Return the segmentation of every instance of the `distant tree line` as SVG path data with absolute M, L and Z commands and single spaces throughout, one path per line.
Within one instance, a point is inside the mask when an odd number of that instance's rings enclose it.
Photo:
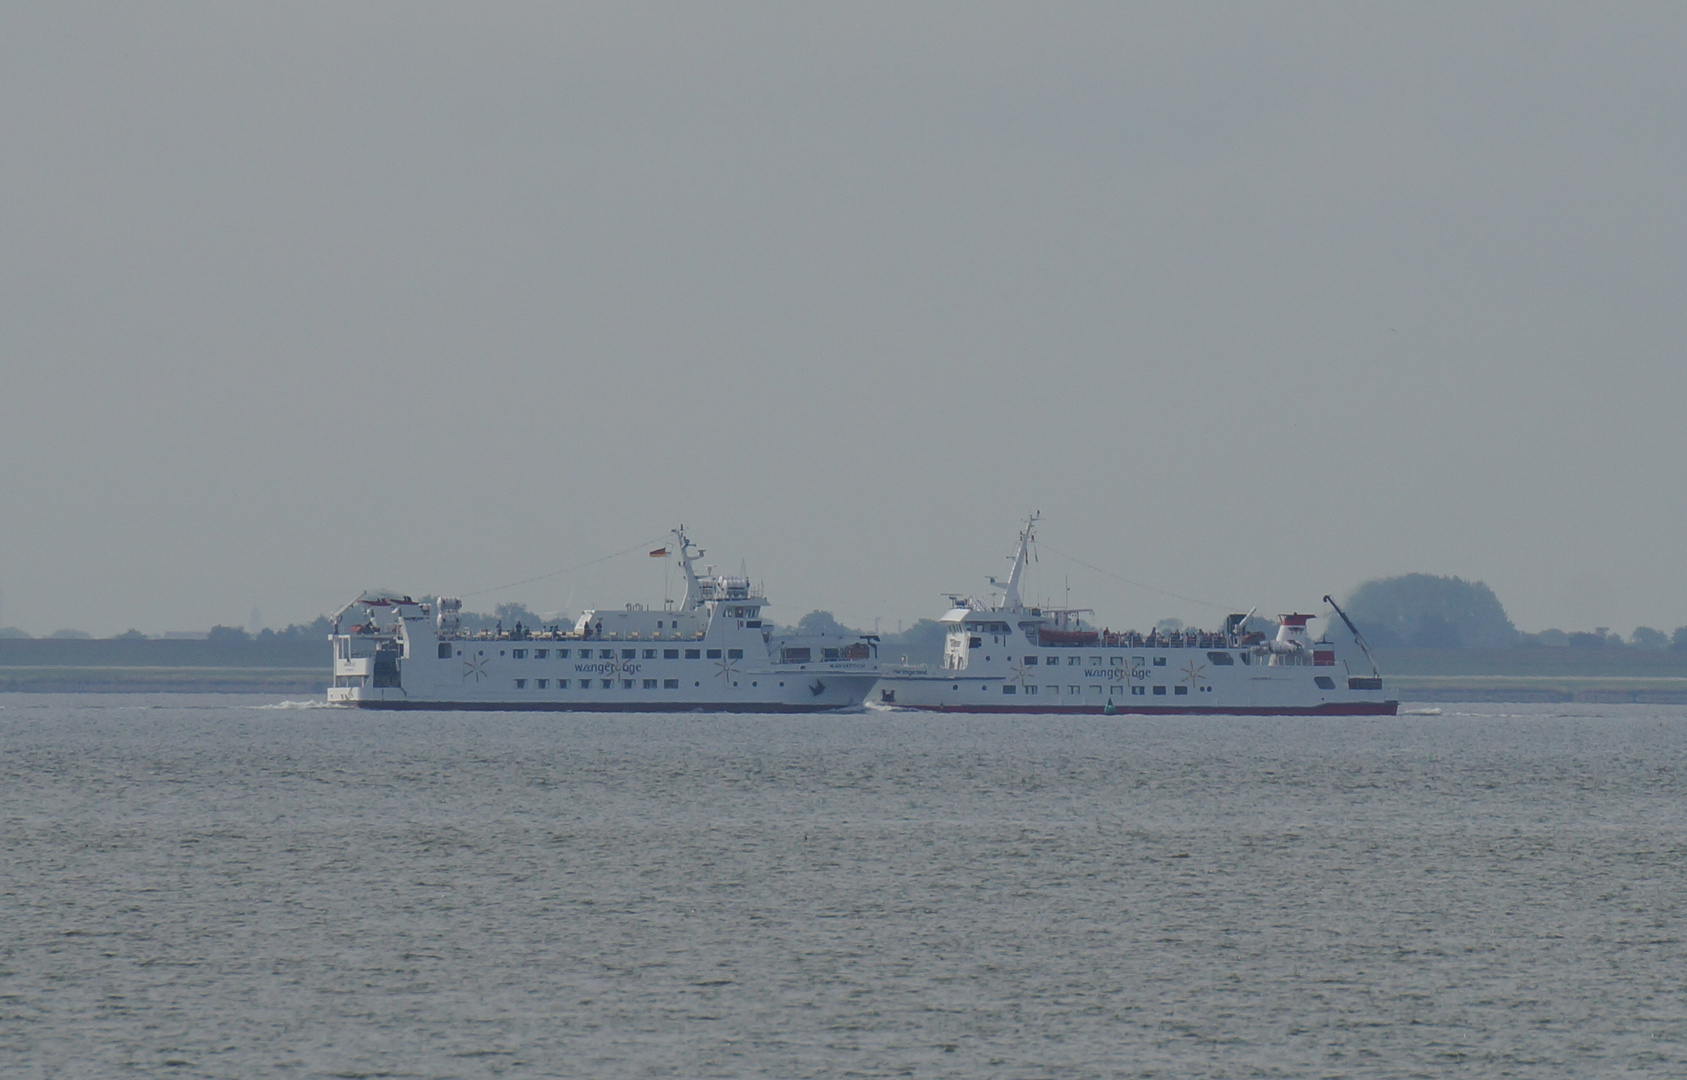
M 1687 651 L 1687 625 L 1667 633 L 1653 627 L 1639 626 L 1626 638 L 1607 627 L 1567 631 L 1551 628 L 1533 634 L 1517 631 L 1495 593 L 1481 581 L 1414 573 L 1364 582 L 1342 605 L 1371 644 L 1379 648 L 1505 648 L 1534 647 L 1668 649 Z M 935 620 L 923 619 L 895 634 L 880 634 L 879 652 L 882 659 L 934 664 L 941 662 L 946 628 Z M 463 611 L 459 621 L 464 630 L 571 628 L 574 620 L 564 615 L 542 616 L 521 603 L 501 603 L 487 613 Z M 313 620 L 253 634 L 240 627 L 217 625 L 206 636 L 225 645 L 324 641 L 332 627 L 325 614 Z M 830 611 L 814 610 L 801 617 L 794 626 L 770 626 L 778 633 L 860 635 L 868 632 L 844 626 Z M 0 628 L 0 638 L 28 638 L 33 636 L 15 627 Z M 92 635 L 76 630 L 58 630 L 50 638 L 88 638 Z M 1248 629 L 1272 630 L 1274 624 L 1255 616 Z M 131 628 L 116 639 L 144 639 L 149 636 Z M 1182 628 L 1178 619 L 1164 619 L 1157 625 L 1166 630 Z
M 1370 643 L 1379 648 L 1503 648 L 1536 647 L 1670 649 L 1687 650 L 1687 626 L 1677 628 L 1670 634 L 1645 626 L 1637 627 L 1626 640 L 1606 626 L 1568 632 L 1553 627 L 1533 634 L 1517 631 L 1494 592 L 1480 581 L 1416 573 L 1365 582 L 1345 601 L 1344 608 Z

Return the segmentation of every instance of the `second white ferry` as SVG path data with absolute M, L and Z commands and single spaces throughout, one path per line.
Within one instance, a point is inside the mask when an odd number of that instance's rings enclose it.
M 1115 632 L 1084 625 L 1088 610 L 1025 605 L 1019 591 L 1038 519 L 1034 515 L 1021 533 L 1009 578 L 989 600 L 955 596 L 941 622 L 948 627 L 941 667 L 889 666 L 871 698 L 875 705 L 937 711 L 1039 713 L 1397 714 L 1399 702 L 1386 692 L 1360 633 L 1327 595 L 1325 600 L 1347 625 L 1365 658 L 1365 669 L 1355 670 L 1348 649 L 1327 639 L 1312 640 L 1308 627 L 1312 614 L 1281 614 L 1274 638 L 1247 630 L 1249 615 L 1230 615 L 1219 631 Z
M 332 632 L 333 680 L 328 692 L 329 703 L 379 709 L 773 712 L 816 712 L 860 706 L 879 676 L 876 637 L 775 636 L 761 616 L 768 599 L 745 577 L 695 572 L 694 562 L 705 553 L 691 544 L 682 527 L 674 532 L 677 560 L 687 586 L 683 600 L 658 610 L 638 605 L 585 611 L 570 629 L 516 627 L 470 632 L 459 628 L 460 599 L 441 598 L 436 605 L 401 596 L 360 596 L 334 615 Z M 361 607 L 354 623 L 342 630 L 347 614 Z M 667 557 L 667 548 L 650 553 Z

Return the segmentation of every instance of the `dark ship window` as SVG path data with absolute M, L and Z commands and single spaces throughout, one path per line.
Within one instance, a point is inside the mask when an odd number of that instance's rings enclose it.
M 1207 653 L 1209 659 L 1214 665 L 1221 666 L 1234 666 L 1234 658 L 1228 652 L 1220 651 L 1211 651 Z
M 441 642 L 438 646 L 438 658 L 447 659 L 452 657 L 453 651 L 451 643 L 447 642 Z
M 1335 689 L 1334 680 L 1328 676 L 1316 676 L 1314 682 L 1320 689 L 1331 690 Z

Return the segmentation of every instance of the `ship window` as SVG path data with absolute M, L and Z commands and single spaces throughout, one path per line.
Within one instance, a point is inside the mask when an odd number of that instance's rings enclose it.
M 743 649 L 729 649 L 727 652 L 727 659 L 743 659 Z
M 685 650 L 685 659 L 696 659 L 700 658 L 700 649 L 689 648 Z
M 1162 685 L 1157 685 L 1153 687 L 1153 694 L 1157 696 L 1164 696 L 1166 693 L 1166 687 Z
M 783 647 L 781 651 L 781 663 L 789 664 L 794 663 L 809 663 L 812 656 L 810 647 Z
M 610 679 L 601 679 L 601 687 L 604 689 L 613 689 L 614 681 Z
M 569 684 L 568 679 L 556 679 L 558 689 L 567 689 Z
M 1335 685 L 1333 679 L 1328 676 L 1316 676 L 1314 682 L 1320 689 L 1331 690 L 1335 689 Z
M 1092 694 L 1098 696 L 1102 695 L 1103 688 L 1098 685 L 1092 685 L 1090 688 Z
M 1076 666 L 1080 663 L 1081 657 L 1075 655 L 1067 657 L 1068 666 Z
M 748 620 L 745 625 L 750 628 L 761 628 L 762 624 L 761 620 L 758 619 L 754 620 Z
M 630 690 L 634 688 L 634 680 L 630 679 L 624 679 L 620 681 L 622 689 Z
M 657 656 L 657 650 L 653 648 L 643 650 L 643 659 L 655 659 Z
M 601 649 L 599 653 L 599 659 L 614 659 L 614 649 Z
M 517 689 L 523 689 L 526 687 L 527 679 L 515 679 L 515 685 Z
M 679 681 L 676 677 L 675 679 L 667 679 L 663 680 L 663 689 L 679 689 Z
M 1069 685 L 1067 689 L 1068 694 L 1075 695 L 1081 694 L 1081 686 Z
M 658 680 L 653 678 L 643 679 L 643 689 L 656 689 L 658 684 Z
M 1217 666 L 1234 666 L 1234 658 L 1230 653 L 1223 651 L 1209 651 L 1207 655 L 1210 661 Z
M 544 649 L 539 649 L 534 651 L 534 659 L 545 659 L 548 655 L 548 650 Z
M 1131 688 L 1131 694 L 1138 696 L 1144 696 L 1146 693 L 1146 687 L 1137 685 L 1133 685 Z
M 665 649 L 663 652 L 663 659 L 679 659 L 679 649 Z
M 1090 659 L 1090 666 L 1097 667 L 1101 666 L 1101 662 L 1102 658 L 1099 656 L 1092 656 Z
M 1110 657 L 1110 663 L 1112 667 L 1121 667 L 1123 662 L 1122 657 Z
M 664 622 L 660 619 L 657 624 L 657 629 L 662 629 L 664 626 Z
M 1173 688 L 1176 695 L 1187 695 L 1188 691 L 1188 687 L 1184 685 L 1179 685 Z
M 981 637 L 968 637 L 968 649 L 975 649 L 981 647 L 982 643 Z
M 1049 665 L 1058 665 L 1061 659 L 1057 656 L 1050 656 L 1046 658 L 1046 663 Z
M 437 658 L 446 659 L 451 658 L 453 654 L 452 644 L 448 642 L 441 642 L 438 646 Z
M 526 658 L 527 650 L 523 649 L 514 649 L 512 652 L 512 659 L 522 659 Z
M 1012 684 L 1004 684 L 1002 690 L 1004 694 L 1012 695 L 1017 693 L 1017 687 Z
M 1026 694 L 1034 695 L 1038 693 L 1039 687 L 1035 685 L 1028 685 L 1026 688 Z
M 1024 656 L 1024 664 L 1027 666 L 1036 666 L 1038 663 L 1038 656 Z
M 1057 684 L 1050 686 L 1051 694 L 1058 695 L 1060 692 L 1060 686 Z
M 722 656 L 722 651 L 719 649 L 708 649 L 706 655 L 707 659 L 720 659 Z
M 560 649 L 556 651 L 558 659 L 568 659 L 570 655 L 570 649 Z
M 638 650 L 636 649 L 623 649 L 621 652 L 621 659 L 636 659 Z
M 536 688 L 542 690 L 548 687 L 548 679 L 536 679 L 535 682 Z
M 1163 656 L 1157 656 L 1153 658 L 1153 666 L 1167 666 L 1167 658 Z

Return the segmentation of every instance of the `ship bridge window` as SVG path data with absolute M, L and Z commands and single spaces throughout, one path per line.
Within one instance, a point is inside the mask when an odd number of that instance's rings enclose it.
M 663 659 L 678 659 L 680 654 L 678 649 L 663 649 Z
M 1210 661 L 1217 666 L 1234 666 L 1234 658 L 1230 653 L 1223 651 L 1209 651 L 1207 655 Z
M 722 651 L 719 649 L 708 649 L 706 653 L 706 658 L 711 659 L 720 659 L 722 656 Z
M 1332 678 L 1328 676 L 1316 676 L 1314 680 L 1316 685 L 1321 689 L 1328 690 L 1335 690 L 1335 684 Z
M 781 651 L 781 663 L 810 663 L 812 654 L 810 647 L 784 647 Z
M 699 659 L 701 654 L 699 649 L 693 648 L 689 648 L 685 650 L 685 659 Z
M 614 659 L 614 649 L 601 649 L 599 653 L 599 659 Z
M 448 659 L 452 657 L 453 653 L 452 643 L 448 642 L 441 642 L 438 646 L 438 651 L 437 656 L 441 659 Z
M 743 659 L 743 649 L 727 649 L 727 659 Z

